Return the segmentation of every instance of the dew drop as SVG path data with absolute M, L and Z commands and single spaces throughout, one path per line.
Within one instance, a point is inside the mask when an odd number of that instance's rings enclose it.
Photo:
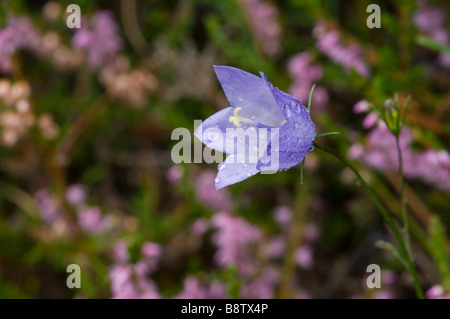
M 289 106 L 287 105 L 285 105 L 284 110 L 286 117 L 290 117 L 291 116 L 291 112 Z
M 226 168 L 226 164 L 221 164 L 218 169 L 220 170 L 218 171 L 220 171 Z
M 220 179 L 219 178 L 215 178 L 215 182 L 216 184 L 220 182 Z

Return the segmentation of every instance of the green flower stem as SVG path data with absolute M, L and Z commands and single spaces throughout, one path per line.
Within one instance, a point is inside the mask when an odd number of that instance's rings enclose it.
M 385 209 L 372 189 L 364 180 L 355 167 L 344 158 L 340 155 L 330 150 L 315 143 L 313 143 L 315 147 L 333 156 L 339 160 L 353 171 L 371 198 L 373 202 L 380 212 L 385 220 L 392 231 L 394 235 L 400 246 L 401 252 L 406 260 L 407 265 L 407 269 L 410 273 L 413 280 L 414 285 L 416 293 L 418 298 L 424 299 L 424 294 L 419 282 L 417 274 L 410 254 L 408 253 L 408 249 L 403 238 L 400 233 L 397 227 L 388 213 Z
M 401 210 L 404 227 L 403 231 L 404 233 L 405 244 L 407 249 L 408 254 L 412 257 L 409 234 L 409 228 L 407 214 L 407 208 L 406 206 L 407 202 L 405 194 L 405 185 L 403 173 L 402 154 L 399 139 L 399 134 L 396 137 L 396 144 L 398 156 L 398 169 L 400 184 L 400 194 Z

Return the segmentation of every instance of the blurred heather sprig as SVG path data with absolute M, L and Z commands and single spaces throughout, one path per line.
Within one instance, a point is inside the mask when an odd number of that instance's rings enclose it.
M 263 52 L 264 53 L 269 56 L 273 56 L 280 52 L 281 48 L 280 43 L 282 30 L 278 20 L 278 9 L 274 4 L 259 0 L 241 0 L 250 19 L 250 23 Z
M 341 65 L 348 73 L 352 68 L 363 77 L 367 78 L 370 77 L 370 70 L 362 55 L 363 53 L 361 46 L 357 43 L 346 46 L 342 43 L 341 34 L 336 30 L 328 30 L 326 23 L 322 21 L 317 21 L 313 30 L 313 34 L 317 39 L 316 46 L 320 52 L 321 52 L 335 63 Z
M 443 44 L 450 44 L 450 37 L 448 29 L 445 25 L 445 17 L 446 19 L 445 10 L 438 6 L 431 5 L 425 0 L 418 1 L 419 5 L 419 10 L 415 13 L 413 18 L 415 24 L 420 31 L 421 32 L 436 41 Z M 444 67 L 450 68 L 450 54 L 444 53 L 440 53 L 438 59 L 438 63 Z
M 305 103 L 309 97 L 311 89 L 315 83 L 317 83 L 322 78 L 323 68 L 318 64 L 312 64 L 312 55 L 308 52 L 301 52 L 290 59 L 288 63 L 288 70 L 294 82 L 289 89 L 289 94 L 290 94 L 298 98 Z M 320 86 L 315 86 L 313 95 L 312 96 L 312 105 L 314 105 L 314 109 L 323 110 L 328 103 L 329 98 L 328 93 L 324 87 Z
M 84 19 L 82 23 L 82 28 L 78 29 L 77 30 L 72 40 L 74 47 L 83 50 L 87 55 L 88 65 L 93 69 L 97 69 L 103 66 L 113 59 L 122 47 L 122 41 L 118 34 L 118 27 L 111 13 L 106 11 L 97 12 L 91 19 Z
M 403 157 L 403 171 L 406 178 L 417 178 L 445 192 L 450 193 L 450 154 L 444 150 L 434 150 L 430 149 L 421 152 L 414 150 L 412 146 L 413 138 L 412 132 L 405 124 L 399 136 L 401 149 Z M 376 113 L 370 112 L 364 121 L 364 127 L 368 129 L 372 128 L 369 133 L 367 138 L 367 142 L 365 146 L 359 143 L 353 144 L 348 151 L 348 156 L 352 159 L 357 159 L 361 160 L 368 165 L 380 171 L 394 171 L 398 170 L 398 160 L 395 137 L 388 128 L 385 123 L 378 119 Z M 359 101 L 353 109 L 356 114 L 369 109 L 362 106 L 365 104 Z

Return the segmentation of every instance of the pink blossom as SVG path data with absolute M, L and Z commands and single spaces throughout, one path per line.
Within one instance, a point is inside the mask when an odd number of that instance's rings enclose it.
M 183 175 L 183 170 L 181 166 L 177 165 L 173 165 L 167 170 L 166 175 L 166 179 L 172 184 L 174 184 L 180 181 Z
M 280 226 L 281 227 L 287 227 L 290 223 L 292 219 L 292 215 L 293 215 L 292 211 L 289 207 L 285 206 L 280 206 L 275 209 L 274 216 L 275 219 Z
M 313 250 L 311 246 L 307 245 L 303 245 L 299 247 L 295 250 L 294 256 L 295 260 L 298 266 L 303 269 L 307 270 L 311 269 L 314 263 L 314 261 Z
M 317 38 L 316 46 L 320 51 L 334 62 L 340 65 L 348 72 L 353 69 L 362 76 L 366 78 L 370 76 L 370 71 L 362 56 L 362 49 L 360 45 L 356 43 L 345 47 L 340 40 L 341 36 L 337 30 L 333 30 L 327 31 L 326 24 L 322 21 L 318 21 L 314 28 L 313 33 Z
M 275 5 L 271 3 L 258 0 L 242 0 L 249 15 L 251 24 L 256 35 L 256 37 L 261 46 L 263 52 L 270 56 L 276 55 L 280 51 L 281 47 L 280 48 L 281 27 L 278 22 L 278 11 Z
M 213 241 L 218 248 L 214 258 L 218 265 L 225 268 L 236 264 L 242 273 L 248 273 L 252 271 L 253 263 L 249 255 L 249 246 L 257 242 L 262 236 L 261 231 L 256 227 L 250 224 L 242 218 L 233 216 L 225 212 L 219 212 L 212 219 L 212 223 L 217 230 L 213 236 Z
M 174 298 L 181 299 L 222 299 L 226 298 L 226 294 L 224 284 L 217 282 L 213 282 L 208 285 L 204 285 L 200 284 L 196 278 L 192 276 L 187 276 L 184 281 L 184 290 Z
M 215 186 L 215 182 L 216 174 L 212 171 L 208 170 L 200 173 L 195 181 L 195 188 L 197 199 L 202 203 L 212 208 L 220 210 L 227 210 L 231 209 L 231 199 L 228 190 L 222 189 L 216 190 Z
M 193 224 L 191 229 L 194 234 L 198 236 L 203 236 L 201 235 L 205 234 L 209 227 L 209 225 L 208 221 L 203 218 L 198 218 Z
M 79 184 L 75 184 L 69 186 L 66 191 L 66 199 L 70 204 L 74 205 L 78 205 L 83 204 L 86 198 L 86 189 L 83 185 Z

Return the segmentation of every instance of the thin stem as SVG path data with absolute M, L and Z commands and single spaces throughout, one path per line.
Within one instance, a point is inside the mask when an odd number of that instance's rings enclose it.
M 407 265 L 407 269 L 410 273 L 413 280 L 414 285 L 416 293 L 418 298 L 422 299 L 424 298 L 424 294 L 420 285 L 416 271 L 413 262 L 406 246 L 404 240 L 399 231 L 397 227 L 388 213 L 385 209 L 376 195 L 372 189 L 364 180 L 355 167 L 339 154 L 315 143 L 313 143 L 315 147 L 337 158 L 353 171 L 371 198 L 373 202 L 380 212 L 393 233 L 400 246 L 401 251 L 406 259 Z
M 65 165 L 67 156 L 68 153 L 77 140 L 85 130 L 87 130 L 90 125 L 94 123 L 96 119 L 100 116 L 105 109 L 106 109 L 108 100 L 103 96 L 102 96 L 97 100 L 77 118 L 74 124 L 73 124 L 69 133 L 65 139 L 61 141 L 55 151 L 55 156 L 56 162 L 60 165 Z
M 405 194 L 405 183 L 403 173 L 402 153 L 400 146 L 399 137 L 397 134 L 396 139 L 396 144 L 398 156 L 398 170 L 400 185 L 400 194 L 401 210 L 404 227 L 403 231 L 404 233 L 405 244 L 409 254 L 412 255 L 411 252 L 409 233 L 409 228 L 407 214 L 407 208 L 406 206 L 407 202 Z

